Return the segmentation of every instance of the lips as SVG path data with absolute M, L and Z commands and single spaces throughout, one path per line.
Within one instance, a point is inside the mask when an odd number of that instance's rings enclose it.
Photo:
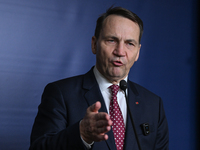
M 124 64 L 120 61 L 114 61 L 112 62 L 114 66 L 122 66 Z

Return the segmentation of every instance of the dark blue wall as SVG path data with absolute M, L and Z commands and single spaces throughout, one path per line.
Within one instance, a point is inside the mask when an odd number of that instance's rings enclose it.
M 89 0 L 85 1 L 79 0 L 54 0 L 43 1 L 37 0 L 33 1 L 21 0 L 0 0 L 0 150 L 6 150 L 15 149 L 26 150 L 29 146 L 29 138 L 32 126 L 44 87 L 48 83 L 59 79 L 84 73 L 92 67 L 95 63 L 95 57 L 92 53 L 90 47 L 97 17 L 113 4 L 130 9 L 141 17 L 144 23 L 144 32 L 140 57 L 133 67 L 129 76 L 130 79 L 142 85 L 162 97 L 169 125 L 170 137 L 170 150 L 192 150 L 197 148 L 195 147 L 196 141 L 195 137 L 197 116 L 196 113 L 196 67 L 197 41 L 196 43 L 197 15 L 196 0 L 157 0 L 151 1 L 137 0 L 111 1 L 103 0 Z

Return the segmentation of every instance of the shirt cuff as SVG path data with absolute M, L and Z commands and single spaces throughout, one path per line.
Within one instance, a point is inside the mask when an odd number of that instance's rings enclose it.
M 82 139 L 81 134 L 80 137 L 82 141 L 86 147 L 87 149 L 91 149 L 91 148 L 94 143 L 94 140 L 93 142 L 89 144 Z M 79 127 L 80 125 L 80 123 L 82 120 L 79 122 Z
M 82 141 L 87 148 L 87 149 L 91 149 L 91 148 L 94 143 L 94 141 L 90 144 L 89 144 L 83 140 L 81 136 L 80 136 Z

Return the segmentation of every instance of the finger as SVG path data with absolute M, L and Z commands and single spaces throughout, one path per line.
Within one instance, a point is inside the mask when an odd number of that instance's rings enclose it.
M 96 114 L 95 115 L 94 117 L 96 121 L 102 120 L 109 121 L 110 120 L 110 116 L 105 112 L 100 112 Z
M 101 107 L 101 103 L 98 101 L 89 107 L 89 111 L 94 112 L 98 112 L 98 111 Z
M 96 125 L 95 123 L 96 128 L 101 128 L 107 126 L 111 126 L 112 125 L 112 121 L 110 120 L 100 120 L 96 122 Z
M 94 141 L 99 142 L 100 141 L 107 140 L 108 139 L 108 135 L 106 134 L 100 134 L 96 136 Z
M 104 134 L 111 130 L 111 126 L 104 126 L 100 128 L 96 128 L 95 130 L 95 133 L 98 135 Z

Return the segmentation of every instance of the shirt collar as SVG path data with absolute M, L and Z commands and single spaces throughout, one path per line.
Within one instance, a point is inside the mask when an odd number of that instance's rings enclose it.
M 103 91 L 107 90 L 108 87 L 112 85 L 112 83 L 111 83 L 97 70 L 96 65 L 93 70 L 94 74 L 99 86 L 100 90 Z M 127 78 L 123 79 L 127 82 L 127 80 L 128 76 L 125 77 Z

